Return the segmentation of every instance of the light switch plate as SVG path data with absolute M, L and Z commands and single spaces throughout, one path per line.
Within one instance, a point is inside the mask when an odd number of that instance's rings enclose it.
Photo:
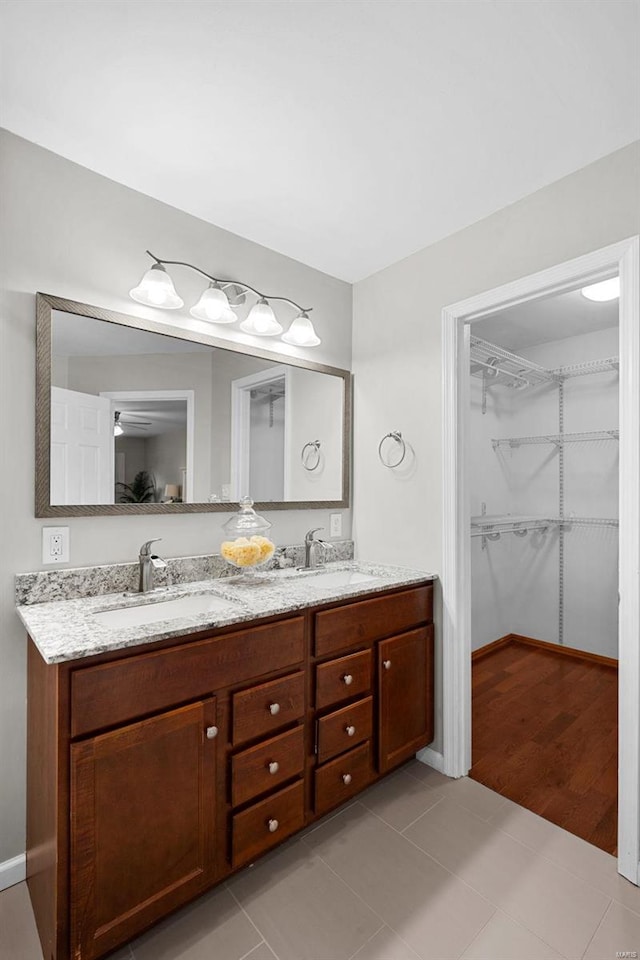
M 342 536 L 342 515 L 339 513 L 335 513 L 330 515 L 330 538 L 338 538 Z
M 60 564 L 69 562 L 69 548 L 70 538 L 69 527 L 47 527 L 42 527 L 42 560 L 43 564 Z

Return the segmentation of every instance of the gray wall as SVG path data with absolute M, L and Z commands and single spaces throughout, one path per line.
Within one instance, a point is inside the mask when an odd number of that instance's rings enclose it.
M 146 265 L 145 249 L 167 258 L 188 260 L 211 271 L 238 277 L 257 287 L 314 305 L 314 321 L 324 344 L 307 357 L 341 367 L 351 366 L 351 286 L 117 184 L 6 132 L 0 132 L 0 289 L 0 409 L 3 415 L 2 467 L 0 471 L 2 548 L 0 563 L 0 863 L 24 851 L 26 639 L 13 608 L 13 574 L 41 568 L 41 529 L 47 522 L 34 519 L 34 437 L 35 291 L 40 291 L 142 316 L 154 315 L 127 298 L 128 290 L 137 283 Z M 227 516 L 219 514 L 147 518 L 71 518 L 71 566 L 131 560 L 145 539 L 162 536 L 161 552 L 169 557 L 216 552 L 222 539 L 221 524 Z M 272 512 L 274 538 L 280 542 L 299 541 L 308 527 L 329 524 L 328 511 Z M 174 272 L 186 302 L 195 302 L 202 285 L 186 272 Z M 277 351 L 296 355 L 296 350 L 278 342 Z M 350 534 L 350 515 L 345 511 L 344 536 Z
M 445 306 L 639 233 L 640 229 L 640 143 L 632 144 L 354 285 L 353 355 L 355 420 L 354 431 L 354 534 L 358 556 L 418 566 L 439 573 L 442 565 L 442 493 L 441 310 Z M 385 469 L 378 460 L 377 449 L 381 436 L 391 430 L 400 430 L 416 452 L 404 471 Z M 438 710 L 436 746 L 440 741 L 440 719 Z

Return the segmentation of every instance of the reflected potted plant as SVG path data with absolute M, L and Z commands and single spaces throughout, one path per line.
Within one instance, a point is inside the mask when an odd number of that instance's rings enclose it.
M 122 489 L 118 497 L 118 503 L 144 503 L 156 501 L 156 486 L 155 479 L 147 470 L 142 470 L 136 474 L 132 483 L 128 484 L 119 481 L 116 486 Z

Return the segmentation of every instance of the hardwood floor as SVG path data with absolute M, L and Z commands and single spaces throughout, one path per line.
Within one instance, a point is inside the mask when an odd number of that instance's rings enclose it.
M 513 639 L 475 660 L 472 665 L 473 733 L 471 777 L 486 786 L 604 850 L 615 855 L 617 843 L 617 668 L 606 664 L 569 657 L 552 649 L 530 646 Z

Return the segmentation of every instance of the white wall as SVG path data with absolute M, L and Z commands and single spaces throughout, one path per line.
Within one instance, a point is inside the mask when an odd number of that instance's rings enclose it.
M 558 433 L 559 406 L 557 386 L 545 384 L 521 392 L 498 386 L 488 389 L 487 415 L 481 415 L 481 381 L 471 378 L 472 390 L 470 470 L 472 481 L 472 513 L 479 512 L 479 501 L 486 500 L 488 513 L 557 517 L 559 510 L 559 460 L 557 448 L 549 445 L 492 448 L 490 439 Z M 472 538 L 472 648 L 477 648 L 511 632 L 555 643 L 559 635 L 559 539 L 556 527 L 546 533 L 530 531 L 523 539 L 506 533 L 497 541 L 488 541 L 483 551 L 481 538 Z M 565 533 L 563 644 L 610 657 L 617 657 L 617 529 L 575 525 Z M 583 517 L 617 517 L 618 447 L 616 440 L 565 444 L 565 513 Z M 565 433 L 618 428 L 618 377 L 614 372 L 571 379 L 565 382 Z M 520 354 L 548 368 L 618 355 L 617 328 L 539 345 Z M 484 337 L 481 321 L 473 326 L 476 334 Z
M 640 143 L 634 143 L 354 285 L 354 326 L 353 353 L 355 421 L 354 532 L 359 557 L 409 564 L 440 573 L 442 557 L 441 311 L 444 306 L 628 237 L 640 233 Z M 400 429 L 415 449 L 414 469 L 400 474 L 382 467 L 376 454 L 380 438 L 391 429 Z M 436 748 L 440 743 L 440 661 L 437 649 L 437 707 Z M 474 144 L 469 143 L 469 160 L 472 164 Z
M 158 314 L 129 300 L 127 291 L 137 283 L 149 260 L 143 253 L 148 248 L 160 256 L 188 261 L 312 305 L 322 347 L 306 353 L 279 342 L 272 347 L 282 354 L 303 355 L 323 363 L 349 368 L 351 357 L 351 286 L 126 188 L 6 132 L 0 132 L 0 193 L 2 201 L 0 224 L 0 409 L 5 413 L 0 471 L 3 545 L 0 566 L 0 862 L 24 851 L 26 638 L 14 610 L 14 573 L 41 569 L 41 530 L 47 521 L 34 519 L 35 291 L 40 291 L 141 316 Z M 135 559 L 142 541 L 155 536 L 162 537 L 161 552 L 165 557 L 215 552 L 223 538 L 221 525 L 228 515 L 213 513 L 151 517 L 69 518 L 72 566 Z M 275 511 L 268 515 L 278 542 L 299 542 L 308 528 L 329 523 L 329 511 Z M 203 286 L 187 272 L 176 270 L 175 279 L 187 303 L 195 302 Z M 187 311 L 172 315 L 171 322 L 190 323 Z M 344 510 L 344 535 L 350 535 L 350 513 Z
M 291 368 L 288 384 L 290 395 L 287 407 L 290 420 L 289 440 L 290 446 L 289 471 L 290 495 L 292 499 L 305 501 L 340 499 L 342 487 L 342 429 L 336 429 L 336 413 L 342 423 L 344 386 L 342 379 L 323 375 L 313 371 Z M 307 470 L 303 467 L 301 455 L 304 445 L 315 440 L 321 441 L 319 464 L 315 470 Z M 310 463 L 316 463 L 313 456 Z

